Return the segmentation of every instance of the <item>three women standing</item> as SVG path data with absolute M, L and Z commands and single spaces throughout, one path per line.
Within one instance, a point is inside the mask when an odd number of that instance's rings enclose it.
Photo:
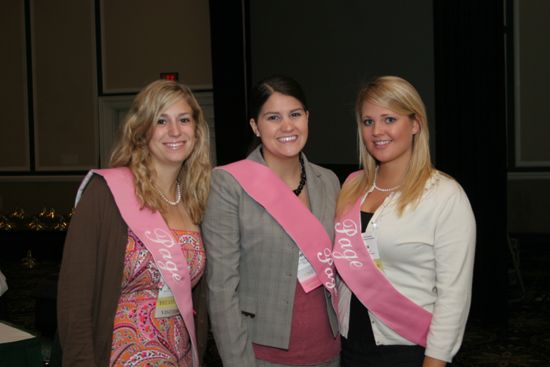
M 340 343 L 337 318 L 341 325 L 343 366 L 444 366 L 460 348 L 470 302 L 476 224 L 464 190 L 451 178 L 432 168 L 429 153 L 426 111 L 419 95 L 409 83 L 397 77 L 379 77 L 358 94 L 357 112 L 363 170 L 348 178 L 335 206 L 340 184 L 334 173 L 309 162 L 302 152 L 307 140 L 309 114 L 304 93 L 294 79 L 273 76 L 260 82 L 251 92 L 250 126 L 262 143 L 245 159 L 213 171 L 210 195 L 206 205 L 210 176 L 208 129 L 201 110 L 190 90 L 174 82 L 156 81 L 137 95 L 111 160 L 112 169 L 93 171 L 82 185 L 83 193 L 67 235 L 59 288 L 59 330 L 65 366 L 151 365 L 198 366 L 199 360 L 196 343 L 194 309 L 202 316 L 200 298 L 191 299 L 191 289 L 200 296 L 198 283 L 205 266 L 205 256 L 198 225 L 201 221 L 208 267 L 209 309 L 213 332 L 224 366 L 339 366 Z M 341 277 L 337 294 L 332 256 Z M 205 320 L 199 321 L 204 336 Z
M 199 227 L 205 207 L 209 184 L 210 170 L 208 128 L 201 109 L 189 88 L 175 82 L 159 80 L 150 84 L 136 96 L 122 129 L 122 136 L 111 157 L 111 169 L 91 171 L 81 186 L 81 198 L 75 210 L 66 239 L 59 283 L 58 302 L 59 333 L 65 366 L 199 366 L 194 314 L 195 309 L 199 338 L 206 335 L 206 318 L 199 283 L 205 268 L 205 257 Z
M 388 76 L 374 79 L 359 94 L 356 106 L 361 155 L 362 171 L 352 174 L 344 185 L 337 204 L 336 237 L 333 255 L 336 266 L 342 280 L 339 284 L 339 315 L 342 338 L 342 366 L 445 366 L 460 348 L 470 303 L 475 241 L 475 222 L 468 199 L 459 184 L 448 176 L 431 167 L 428 142 L 429 134 L 424 104 L 414 87 L 401 78 Z
M 309 113 L 302 88 L 292 79 L 285 77 L 271 77 L 257 84 L 250 93 L 250 126 L 262 143 L 244 160 L 214 170 L 208 203 L 202 227 L 207 253 L 207 277 L 209 292 L 209 311 L 213 332 L 224 367 L 301 365 L 318 366 L 338 366 L 340 346 L 336 316 L 334 271 L 330 259 L 336 198 L 340 184 L 334 173 L 309 162 L 301 150 L 307 142 Z

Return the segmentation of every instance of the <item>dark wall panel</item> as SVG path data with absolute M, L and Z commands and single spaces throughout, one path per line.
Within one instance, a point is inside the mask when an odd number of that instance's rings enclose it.
M 0 104 L 3 116 L 0 120 L 0 167 L 0 171 L 27 171 L 30 167 L 30 158 L 28 130 L 28 116 L 27 109 L 28 105 L 27 90 L 27 77 L 26 73 L 27 65 L 25 38 L 25 2 L 20 0 L 7 0 L 2 3 L 2 10 L 0 14 L 0 43 L 2 47 L 2 56 L 0 60 L 0 69 L 2 84 L 0 91 Z
M 250 66 L 252 83 L 272 73 L 290 74 L 304 85 L 310 108 L 310 136 L 306 150 L 313 161 L 326 164 L 356 164 L 358 160 L 354 106 L 357 91 L 363 82 L 377 75 L 393 74 L 404 77 L 416 86 L 427 104 L 430 119 L 433 123 L 434 101 L 432 0 L 409 1 L 405 0 L 372 1 L 355 0 L 338 3 L 322 1 L 302 1 L 280 0 L 276 1 L 249 1 Z
M 34 117 L 36 166 L 36 170 L 56 170 L 60 171 L 83 170 L 98 166 L 97 108 L 94 5 L 94 0 L 73 1 L 69 0 L 51 0 L 47 1 L 31 0 L 31 29 L 33 58 L 34 102 Z M 68 13 L 71 16 L 60 16 Z

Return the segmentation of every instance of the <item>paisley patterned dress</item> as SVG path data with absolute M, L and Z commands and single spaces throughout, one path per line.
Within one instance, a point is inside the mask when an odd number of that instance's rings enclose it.
M 191 341 L 183 320 L 179 314 L 175 316 L 160 318 L 155 317 L 155 307 L 159 290 L 164 286 L 164 282 L 151 254 L 135 234 L 129 229 L 128 241 L 126 249 L 121 292 L 115 317 L 112 341 L 112 348 L 110 366 L 141 367 L 166 367 L 171 366 L 186 367 L 192 365 Z M 193 287 L 198 281 L 205 270 L 205 254 L 201 236 L 199 232 L 176 230 L 171 231 L 178 240 L 190 268 L 191 280 Z

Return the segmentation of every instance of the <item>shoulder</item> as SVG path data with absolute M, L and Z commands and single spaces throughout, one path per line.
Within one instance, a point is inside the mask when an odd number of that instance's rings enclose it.
M 446 197 L 448 198 L 457 195 L 465 195 L 464 191 L 460 184 L 451 176 L 443 172 L 438 170 L 434 170 L 431 176 L 427 181 L 425 187 L 425 192 L 432 192 L 439 197 Z
M 92 197 L 98 199 L 109 197 L 113 197 L 106 181 L 102 176 L 97 174 L 93 174 L 83 189 L 82 188 L 83 193 L 83 197 Z
M 212 171 L 210 183 L 210 189 L 208 198 L 209 206 L 215 206 L 220 204 L 220 202 L 233 202 L 243 195 L 243 189 L 238 181 L 232 174 L 221 167 L 217 167 Z
M 115 167 L 117 168 L 96 169 L 90 170 L 83 179 L 80 185 L 77 197 L 77 203 L 81 194 L 92 195 L 90 194 L 101 195 L 111 194 L 108 182 L 111 183 L 115 183 L 118 185 L 125 185 L 131 188 L 134 186 L 134 175 L 128 167 Z
M 239 185 L 237 181 L 233 175 L 222 166 L 218 166 L 212 170 L 211 179 L 211 186 L 214 187 L 222 185 Z
M 340 187 L 340 183 L 338 178 L 335 173 L 331 170 L 310 162 L 309 163 L 312 172 L 323 181 L 330 185 L 331 187 L 335 187 L 339 190 Z
M 100 228 L 120 228 L 121 233 L 127 233 L 124 229 L 125 224 L 122 218 L 113 196 L 104 178 L 99 175 L 95 174 L 90 177 L 88 182 L 82 189 L 80 199 L 75 207 L 74 214 L 71 219 L 69 230 L 80 232 L 90 230 L 94 230 L 100 231 Z
M 434 170 L 434 172 L 426 184 L 424 199 L 437 211 L 442 213 L 454 210 L 458 212 L 464 211 L 464 212 L 472 213 L 471 205 L 466 193 L 460 184 L 452 177 L 440 171 Z
M 100 175 L 94 174 L 85 179 L 82 184 L 77 195 L 76 206 L 75 205 L 76 212 L 81 212 L 88 213 L 99 212 L 104 214 L 107 212 L 113 212 L 118 211 L 113 195 L 105 179 Z
M 346 191 L 347 190 L 351 188 L 349 187 L 356 187 L 357 183 L 364 179 L 365 175 L 363 170 L 359 170 L 353 172 L 348 175 L 344 182 L 342 186 L 342 191 Z

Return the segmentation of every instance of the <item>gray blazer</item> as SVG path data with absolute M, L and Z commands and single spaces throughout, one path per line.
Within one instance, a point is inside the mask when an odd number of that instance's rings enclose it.
M 297 275 L 299 252 L 297 245 L 271 216 L 245 192 L 233 176 L 222 170 L 214 170 L 208 203 L 202 226 L 202 232 L 207 255 L 208 306 L 212 329 L 224 367 L 241 367 L 256 366 L 252 343 L 281 348 L 288 348 Z M 310 163 L 304 158 L 307 180 L 306 186 L 313 214 L 318 218 L 332 239 L 336 199 L 340 186 L 336 175 L 331 171 Z M 338 331 L 336 312 L 332 307 L 327 291 L 325 292 L 327 309 L 332 330 L 336 337 Z M 258 147 L 247 158 L 266 165 Z

